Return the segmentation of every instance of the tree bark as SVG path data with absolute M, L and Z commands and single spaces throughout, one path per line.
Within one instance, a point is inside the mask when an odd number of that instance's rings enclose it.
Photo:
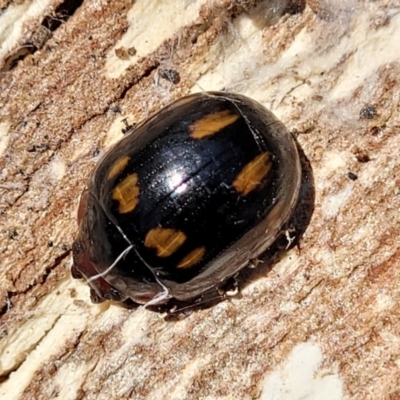
M 303 1 L 153 0 L 18 1 L 0 0 L 0 312 L 0 398 L 9 399 L 322 399 L 400 399 L 400 247 L 398 238 L 400 227 L 400 150 L 399 83 L 400 3 L 396 1 Z M 308 182 L 314 185 L 315 195 L 312 218 L 298 246 L 263 264 L 241 283 L 241 295 L 175 319 L 140 307 L 130 310 L 113 303 L 91 304 L 88 285 L 71 277 L 71 246 L 77 232 L 76 216 L 79 197 L 94 166 L 108 148 L 122 137 L 123 119 L 136 124 L 176 98 L 203 90 L 224 90 L 242 93 L 257 100 L 273 111 L 294 134 L 312 168 Z

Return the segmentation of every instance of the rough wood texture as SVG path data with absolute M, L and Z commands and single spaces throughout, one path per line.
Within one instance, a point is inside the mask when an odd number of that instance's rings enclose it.
M 4 0 L 0 2 L 0 226 L 1 259 L 0 274 L 0 370 L 2 378 L 0 397 L 6 399 L 288 399 L 400 399 L 400 248 L 398 239 L 400 214 L 400 108 L 399 83 L 400 4 L 399 0 L 290 2 L 274 1 L 139 0 L 31 1 Z M 146 309 L 127 310 L 113 304 L 91 305 L 87 285 L 70 278 L 71 244 L 76 233 L 76 211 L 79 195 L 91 170 L 108 145 L 121 138 L 121 120 L 140 121 L 175 98 L 193 91 L 225 89 L 249 95 L 269 107 L 296 135 L 313 168 L 316 197 L 313 218 L 298 248 L 290 250 L 271 270 L 261 267 L 242 290 L 242 296 L 174 321 Z M 175 84 L 162 77 L 161 69 L 177 70 L 181 81 Z

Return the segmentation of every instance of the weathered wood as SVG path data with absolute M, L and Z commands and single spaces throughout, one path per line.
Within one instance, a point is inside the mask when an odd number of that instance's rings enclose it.
M 400 227 L 400 148 L 399 85 L 400 1 L 310 1 L 309 5 L 289 1 L 125 0 L 69 2 L 59 0 L 13 1 L 0 1 L 0 217 L 0 373 L 0 399 L 252 399 L 400 399 L 400 247 L 398 238 Z M 246 283 L 240 296 L 171 322 L 164 315 L 140 308 L 130 311 L 113 304 L 92 305 L 86 284 L 70 279 L 71 245 L 76 233 L 76 205 L 89 173 L 107 147 L 121 137 L 122 118 L 137 123 L 172 100 L 190 92 L 224 89 L 249 95 L 269 107 L 296 135 L 313 169 L 316 198 L 312 220 L 298 248 L 291 249 L 270 269 L 262 266 Z M 177 70 L 181 81 L 172 84 L 159 69 Z

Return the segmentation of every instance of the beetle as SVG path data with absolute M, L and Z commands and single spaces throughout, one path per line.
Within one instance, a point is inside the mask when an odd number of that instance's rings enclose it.
M 172 299 L 191 302 L 211 290 L 220 288 L 225 282 L 262 255 L 282 233 L 295 208 L 299 196 L 302 176 L 299 154 L 295 140 L 286 128 L 272 113 L 259 103 L 243 95 L 225 92 L 201 92 L 184 97 L 167 106 L 135 128 L 105 154 L 90 177 L 87 190 L 82 194 L 78 212 L 79 233 L 73 245 L 73 259 L 72 274 L 74 278 L 85 278 L 91 289 L 91 300 L 96 303 L 109 299 L 119 302 L 132 301 L 137 304 L 154 305 L 166 304 Z

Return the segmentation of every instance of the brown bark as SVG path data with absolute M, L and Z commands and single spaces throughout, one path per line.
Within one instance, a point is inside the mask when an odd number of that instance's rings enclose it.
M 0 244 L 1 248 L 0 275 L 0 399 L 201 399 L 303 399 L 400 399 L 400 251 L 399 240 L 400 201 L 399 60 L 400 24 L 399 1 L 348 2 L 254 1 L 125 0 L 72 2 L 0 1 Z M 137 123 L 172 100 L 192 91 L 224 89 L 252 96 L 272 110 L 295 134 L 313 170 L 316 196 L 314 214 L 298 248 L 292 249 L 270 268 L 261 266 L 243 286 L 241 296 L 170 322 L 161 314 L 142 309 L 128 310 L 111 303 L 92 305 L 86 283 L 71 279 L 71 245 L 76 234 L 76 212 L 78 200 L 92 168 L 108 146 L 120 138 L 123 117 Z M 180 80 L 169 79 L 164 71 L 177 71 Z

